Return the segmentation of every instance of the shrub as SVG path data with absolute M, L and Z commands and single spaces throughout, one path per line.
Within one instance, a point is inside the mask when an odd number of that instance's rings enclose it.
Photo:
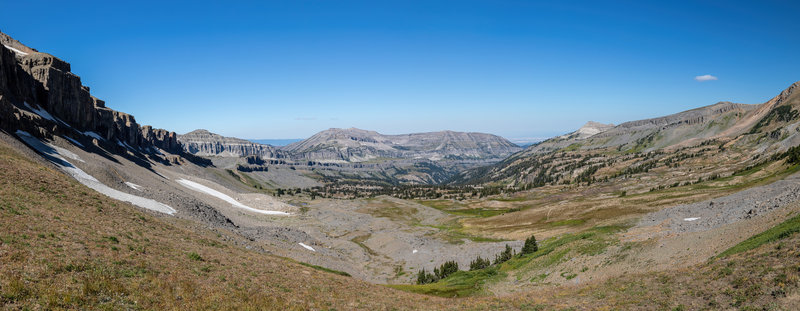
M 194 252 L 190 252 L 187 256 L 189 257 L 189 259 L 196 261 L 203 261 L 203 259 L 198 253 Z

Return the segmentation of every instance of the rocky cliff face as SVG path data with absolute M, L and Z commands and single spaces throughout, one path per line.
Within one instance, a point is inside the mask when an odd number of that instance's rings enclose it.
M 176 133 L 147 126 L 141 127 L 132 116 L 106 107 L 103 101 L 91 96 L 89 87 L 83 86 L 79 77 L 71 72 L 70 64 L 52 55 L 27 47 L 0 31 L 0 122 L 0 127 L 7 131 L 24 130 L 38 136 L 49 136 L 54 134 L 85 135 L 95 139 L 103 138 L 96 143 L 114 145 L 118 141 L 143 151 L 151 150 L 153 146 L 172 152 L 180 152 Z
M 476 160 L 497 159 L 505 157 L 522 149 L 502 137 L 489 134 L 445 131 L 428 133 L 421 133 L 397 135 L 385 135 L 372 131 L 350 128 L 352 129 L 330 129 L 316 134 L 308 139 L 285 146 L 283 150 L 290 152 L 292 157 L 305 160 L 320 161 L 363 162 L 378 158 L 423 159 L 435 161 L 444 159 L 465 160 Z
M 178 136 L 178 140 L 181 144 L 184 151 L 195 155 L 202 156 L 242 157 L 251 156 L 258 156 L 264 159 L 280 159 L 285 158 L 285 153 L 272 146 L 254 143 L 246 140 L 230 137 L 226 137 L 201 129 Z

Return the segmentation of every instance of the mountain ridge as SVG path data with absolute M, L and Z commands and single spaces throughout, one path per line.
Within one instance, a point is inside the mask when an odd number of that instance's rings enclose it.
M 185 152 L 200 156 L 243 157 L 254 155 L 269 159 L 282 159 L 305 160 L 325 162 L 357 162 L 382 157 L 415 158 L 426 158 L 430 160 L 437 160 L 452 156 L 463 156 L 479 159 L 490 158 L 500 158 L 522 149 L 504 138 L 491 134 L 475 132 L 459 132 L 447 130 L 442 131 L 387 135 L 373 131 L 354 128 L 332 128 L 317 133 L 306 139 L 283 146 L 272 146 L 234 137 L 226 137 L 201 128 L 178 136 Z M 359 148 L 369 149 L 361 152 L 352 151 Z M 429 157 L 425 157 L 415 154 L 417 151 Z
M 549 152 L 573 145 L 580 149 L 611 147 L 633 147 L 639 139 L 654 141 L 649 137 L 666 133 L 663 141 L 656 140 L 649 148 L 660 148 L 673 144 L 675 139 L 679 140 L 687 136 L 702 136 L 706 138 L 717 134 L 717 132 L 708 132 L 704 128 L 694 129 L 687 129 L 691 132 L 670 133 L 670 131 L 680 130 L 698 124 L 706 124 L 728 117 L 727 122 L 735 123 L 748 112 L 756 109 L 758 105 L 739 104 L 728 102 L 719 102 L 714 104 L 683 111 L 665 116 L 624 122 L 618 125 L 606 128 L 592 135 L 580 135 L 580 129 L 574 132 L 543 141 L 530 147 L 522 152 L 535 153 Z M 723 124 L 725 130 L 733 124 Z M 735 114 L 739 116 L 727 117 Z
M 387 135 L 372 131 L 353 128 L 346 129 L 332 128 L 320 132 L 303 141 L 291 144 L 281 149 L 301 154 L 304 159 L 314 160 L 356 162 L 366 159 L 382 157 L 415 158 L 424 158 L 434 161 L 450 157 L 460 157 L 482 159 L 500 158 L 522 149 L 502 137 L 487 133 L 444 131 Z
M 800 82 L 795 82 L 767 102 L 755 105 L 721 102 L 660 117 L 625 122 L 591 135 L 581 135 L 580 129 L 568 134 L 552 138 L 531 146 L 491 166 L 464 171 L 454 177 L 451 183 L 490 183 L 507 182 L 513 184 L 521 182 L 538 186 L 558 182 L 566 183 L 589 178 L 598 170 L 620 160 L 628 159 L 624 155 L 670 152 L 704 144 L 719 144 L 720 151 L 728 147 L 735 147 L 742 150 L 753 150 L 747 161 L 754 161 L 763 153 L 772 154 L 782 152 L 800 143 L 800 124 L 796 121 L 800 116 L 800 95 L 796 94 Z M 601 156 L 603 162 L 576 161 L 590 156 Z M 565 166 L 566 159 L 575 158 L 574 163 Z M 558 172 L 555 167 L 568 170 Z M 650 165 L 656 163 L 640 163 Z
M 267 159 L 275 159 L 284 158 L 287 156 L 280 149 L 270 145 L 255 143 L 247 140 L 219 135 L 204 129 L 199 129 L 178 136 L 177 139 L 181 144 L 184 151 L 199 156 L 244 157 L 254 155 Z

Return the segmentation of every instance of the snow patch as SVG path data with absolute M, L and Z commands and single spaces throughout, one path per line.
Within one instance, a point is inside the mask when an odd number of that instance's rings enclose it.
M 85 163 L 85 161 L 81 159 L 78 155 L 66 149 L 57 146 L 51 145 L 49 146 L 54 149 L 61 155 L 66 157 L 80 162 Z
M 301 242 L 299 243 L 297 243 L 301 246 L 311 251 L 314 251 L 315 253 L 315 249 L 310 246 L 307 245 Z
M 412 251 L 412 254 L 416 254 L 418 251 L 419 250 L 415 249 Z
M 34 108 L 27 103 L 28 102 L 23 102 L 24 106 L 30 110 L 31 111 L 43 118 L 57 123 L 56 119 L 45 110 L 39 107 L 40 108 Z
M 120 140 L 116 140 L 117 145 L 127 149 L 131 151 L 135 151 L 136 149 L 131 146 L 125 142 L 124 142 Z
M 239 202 L 233 198 L 225 194 L 213 189 L 198 183 L 189 180 L 183 179 L 179 179 L 176 181 L 184 186 L 193 190 L 205 193 L 218 198 L 229 203 L 234 206 L 243 209 L 253 212 L 268 215 L 290 215 L 289 213 L 278 211 L 273 211 L 257 209 L 247 206 Z
M 700 217 L 692 217 L 690 218 L 685 218 L 682 220 L 687 221 L 694 221 L 700 219 Z
M 16 53 L 16 54 L 20 54 L 21 56 L 25 56 L 29 54 L 30 53 L 27 53 L 12 47 L 7 45 L 3 45 L 3 46 L 12 51 Z
M 43 143 L 28 133 L 24 131 L 18 130 L 16 133 L 19 137 L 26 141 L 26 143 L 30 144 L 34 144 L 34 142 L 28 140 L 32 140 L 41 144 L 45 147 L 51 149 L 56 153 L 61 156 L 65 157 L 81 162 L 85 163 L 85 161 L 81 159 L 78 155 L 68 150 L 54 145 L 48 144 Z M 35 147 L 33 147 L 40 151 L 45 152 Z
M 141 191 L 141 186 L 138 185 L 130 182 L 125 182 L 125 184 L 131 188 L 132 188 L 138 191 Z
M 75 145 L 82 148 L 85 148 L 81 143 L 67 136 L 61 136 L 66 139 Z
M 82 132 L 83 135 L 88 136 L 102 141 L 106 140 L 103 137 L 96 133 L 91 131 L 85 131 L 87 132 Z
M 40 107 L 38 108 L 34 108 L 26 102 L 23 102 L 23 105 L 29 110 L 41 117 L 45 119 L 49 120 L 53 122 L 62 124 L 66 126 L 67 127 L 72 128 L 69 124 L 60 119 L 53 116 L 48 112 Z
M 133 195 L 113 189 L 103 184 L 95 178 L 79 168 L 73 165 L 63 157 L 70 157 L 70 155 L 65 153 L 60 153 L 67 150 L 43 142 L 24 131 L 18 130 L 15 134 L 29 145 L 44 155 L 44 157 L 54 164 L 66 173 L 74 178 L 82 184 L 113 199 L 128 202 L 139 207 L 171 215 L 175 214 L 176 210 L 169 206 L 151 199 Z

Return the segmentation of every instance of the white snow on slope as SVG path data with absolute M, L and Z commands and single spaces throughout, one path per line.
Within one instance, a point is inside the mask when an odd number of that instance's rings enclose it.
M 682 220 L 687 221 L 694 221 L 700 219 L 700 217 L 692 217 L 690 218 L 685 218 Z
M 48 146 L 56 150 L 59 155 L 81 162 L 85 163 L 85 161 L 81 159 L 78 155 L 66 149 L 57 146 L 51 145 L 48 144 Z
M 85 135 L 102 141 L 102 140 L 106 140 L 103 137 L 96 133 L 91 131 L 81 132 Z
M 307 249 L 316 252 L 314 251 L 316 250 L 311 247 L 301 242 L 299 243 L 297 243 L 301 246 Z
M 21 55 L 21 56 L 25 56 L 29 54 L 30 53 L 27 53 L 12 47 L 7 45 L 5 45 L 3 46 L 14 52 Z
M 273 211 L 257 209 L 247 206 L 241 203 L 227 195 L 218 191 L 198 183 L 189 180 L 183 179 L 178 179 L 177 181 L 186 187 L 196 191 L 202 192 L 218 198 L 229 203 L 234 206 L 243 209 L 253 212 L 268 215 L 291 215 L 285 212 L 279 211 Z
M 45 110 L 40 108 L 34 108 L 27 103 L 28 102 L 23 102 L 24 106 L 36 114 L 45 119 L 55 122 L 57 122 L 56 119 Z
M 117 145 L 118 145 L 131 151 L 135 151 L 135 148 L 134 148 L 125 142 L 118 140 L 116 141 Z
M 67 136 L 61 136 L 64 138 L 68 140 L 75 145 L 82 148 L 85 148 L 81 143 Z
M 66 173 L 88 187 L 94 190 L 114 199 L 131 203 L 139 207 L 172 215 L 177 211 L 169 206 L 151 199 L 133 195 L 113 189 L 103 184 L 95 178 L 69 162 L 64 158 L 65 154 L 61 154 L 59 149 L 66 150 L 43 142 L 26 132 L 18 130 L 15 134 L 32 147 L 43 154 L 50 161 Z
M 69 124 L 58 118 L 53 116 L 48 112 L 40 107 L 38 108 L 34 108 L 26 102 L 23 102 L 24 106 L 34 113 L 45 119 L 64 125 L 69 128 L 72 128 Z
M 138 185 L 130 182 L 125 182 L 125 184 L 131 188 L 132 188 L 138 191 L 141 191 L 141 186 Z

